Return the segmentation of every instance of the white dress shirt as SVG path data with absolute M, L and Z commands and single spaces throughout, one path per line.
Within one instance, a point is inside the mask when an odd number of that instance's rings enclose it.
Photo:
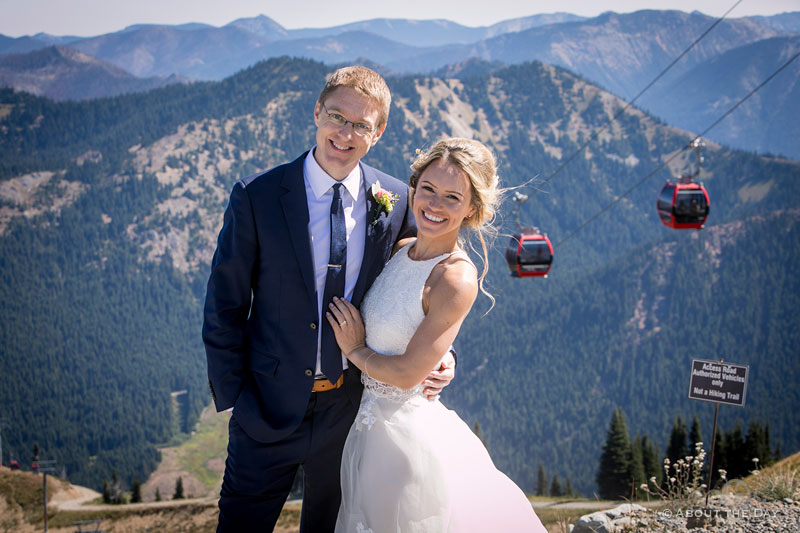
M 322 322 L 327 320 L 322 306 L 330 252 L 330 210 L 333 197 L 333 184 L 342 183 L 348 194 L 342 193 L 342 200 L 347 238 L 347 253 L 345 291 L 344 298 L 351 299 L 361 267 L 365 246 L 367 215 L 367 204 L 360 165 L 356 166 L 352 172 L 339 183 L 323 170 L 313 156 L 315 146 L 307 156 L 304 162 L 304 179 L 309 215 L 309 223 L 308 227 L 311 243 L 319 317 L 317 348 L 316 376 L 322 375 L 320 350 Z M 347 359 L 342 355 L 343 368 L 348 368 Z

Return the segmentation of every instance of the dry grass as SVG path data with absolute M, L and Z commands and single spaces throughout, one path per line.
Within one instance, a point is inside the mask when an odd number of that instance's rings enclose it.
M 758 469 L 745 478 L 731 481 L 723 488 L 723 492 L 727 492 L 735 494 L 745 494 L 767 500 L 782 500 L 786 498 L 796 500 L 800 499 L 800 452 L 788 457 L 768 467 Z
M 535 508 L 536 514 L 549 533 L 568 533 L 570 524 L 574 524 L 581 516 L 592 513 L 597 511 L 597 509 L 589 509 L 571 508 L 567 509 L 561 508 Z
M 90 520 L 102 520 L 100 528 L 107 533 L 140 533 L 144 531 L 170 533 L 211 533 L 216 531 L 218 511 L 215 501 L 205 503 L 188 503 L 183 506 L 164 508 L 138 509 L 126 509 L 125 506 L 111 508 L 107 511 L 77 512 L 62 512 L 51 518 L 49 530 L 55 533 L 72 533 L 75 529 L 72 524 L 77 521 Z M 275 533 L 299 533 L 300 505 L 286 504 L 274 529 Z
M 107 533 L 140 533 L 144 531 L 170 533 L 211 533 L 216 530 L 218 509 L 215 501 L 195 502 L 187 501 L 186 503 L 168 507 L 137 507 L 122 505 L 118 506 L 110 505 L 104 510 L 72 511 L 59 511 L 51 507 L 48 518 L 48 530 L 54 533 L 73 533 L 75 529 L 74 523 L 79 521 L 100 520 L 99 527 Z M 13 472 L 3 467 L 0 471 L 0 532 L 34 533 L 43 529 L 41 477 L 27 472 Z M 300 505 L 294 502 L 286 505 L 275 528 L 276 533 L 299 533 Z M 59 490 L 68 490 L 69 484 L 54 479 L 52 486 L 48 475 L 48 495 Z

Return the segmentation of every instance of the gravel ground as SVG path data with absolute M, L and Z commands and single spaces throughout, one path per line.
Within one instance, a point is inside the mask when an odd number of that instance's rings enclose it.
M 800 502 L 787 499 L 782 501 L 763 501 L 749 496 L 731 495 L 718 495 L 710 498 L 708 508 L 702 505 L 681 510 L 638 510 L 629 515 L 631 529 L 637 531 L 702 532 L 749 533 L 797 533 L 800 529 Z

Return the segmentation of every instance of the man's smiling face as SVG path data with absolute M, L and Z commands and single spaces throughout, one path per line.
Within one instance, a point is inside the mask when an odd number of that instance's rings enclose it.
M 314 113 L 314 119 L 317 126 L 316 139 L 317 146 L 314 156 L 319 165 L 334 179 L 341 180 L 353 170 L 360 160 L 379 139 L 384 128 L 377 128 L 380 112 L 378 104 L 368 97 L 349 87 L 341 86 L 329 94 L 325 102 L 317 102 Z M 356 133 L 353 123 L 362 123 L 371 126 L 374 131 L 363 136 Z M 329 114 L 339 115 L 349 122 L 341 127 L 329 118 Z

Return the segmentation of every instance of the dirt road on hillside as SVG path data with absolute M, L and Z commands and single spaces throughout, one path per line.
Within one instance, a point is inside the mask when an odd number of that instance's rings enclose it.
M 101 494 L 89 488 L 73 485 L 69 489 L 56 493 L 48 506 L 64 511 L 99 511 L 108 510 L 110 506 L 103 504 L 94 504 L 88 503 L 100 498 Z M 572 501 L 554 500 L 537 500 L 531 502 L 534 509 L 578 509 L 597 510 L 610 509 L 623 502 L 579 500 Z M 187 499 L 127 504 L 122 507 L 127 510 L 167 508 L 189 505 L 216 505 L 218 498 L 213 497 Z M 302 504 L 302 500 L 288 500 L 286 506 L 299 508 Z M 637 503 L 646 507 L 658 506 L 659 502 L 638 502 Z

